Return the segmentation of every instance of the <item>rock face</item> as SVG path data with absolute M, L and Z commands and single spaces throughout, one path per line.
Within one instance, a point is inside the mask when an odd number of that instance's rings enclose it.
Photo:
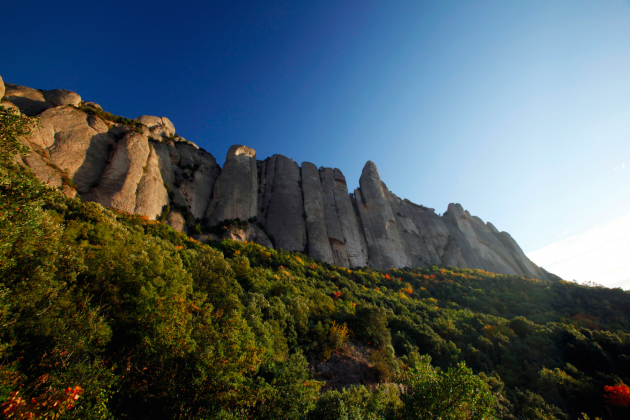
M 4 98 L 5 90 L 5 86 L 2 78 L 0 75 L 0 98 L 1 100 L 3 96 Z
M 175 127 L 169 119 L 165 117 L 160 117 L 143 115 L 135 119 L 146 125 L 149 129 L 153 135 L 153 137 L 167 137 L 171 136 L 175 134 Z
M 38 115 L 49 108 L 58 106 L 67 105 L 79 106 L 81 102 L 81 98 L 77 93 L 66 90 L 53 90 L 49 91 L 37 90 L 22 86 L 7 83 L 5 86 L 6 90 L 4 94 L 9 100 L 18 107 L 23 114 L 30 116 Z
M 308 239 L 308 248 L 309 256 L 331 264 L 333 263 L 333 255 L 327 232 L 327 228 L 324 211 L 324 205 L 322 188 L 319 171 L 315 165 L 309 162 L 303 162 L 301 167 L 302 187 L 305 215 L 305 221 Z
M 207 216 L 211 225 L 227 219 L 236 219 L 247 220 L 256 216 L 257 212 L 258 192 L 258 178 L 256 156 L 255 150 L 241 145 L 233 145 L 228 151 L 225 164 L 215 184 L 212 199 L 207 210 Z
M 15 105 L 19 108 L 22 113 L 29 116 L 33 116 L 38 114 L 51 107 L 50 104 L 47 103 L 42 92 L 34 89 L 17 85 L 6 83 L 5 86 L 6 90 L 4 95 Z
M 144 174 L 150 150 L 148 143 L 141 135 L 134 133 L 128 133 L 118 144 L 112 160 L 99 179 L 98 185 L 91 189 L 84 199 L 101 203 L 103 206 L 110 207 L 128 213 L 135 213 L 138 185 Z
M 262 162 L 259 169 L 261 173 L 259 191 L 263 191 L 259 206 L 259 220 L 263 223 L 270 237 L 277 247 L 290 251 L 305 251 L 307 243 L 307 237 L 304 208 L 301 184 L 301 172 L 298 164 L 283 155 L 275 155 Z
M 146 125 L 140 134 L 132 127 L 98 118 L 75 108 L 81 103 L 81 97 L 73 92 L 62 90 L 41 91 L 2 82 L 0 77 L 0 95 L 4 93 L 3 105 L 16 107 L 25 115 L 37 115 L 41 122 L 28 138 L 20 139 L 33 152 L 22 160 L 48 186 L 59 189 L 69 196 L 79 194 L 84 201 L 94 201 L 123 212 L 139 214 L 153 220 L 160 218 L 177 230 L 190 233 L 204 240 L 223 240 L 254 241 L 264 246 L 304 252 L 321 261 L 350 268 L 367 266 L 383 269 L 438 265 L 481 269 L 492 272 L 544 279 L 556 278 L 531 262 L 510 235 L 472 215 L 459 204 L 451 203 L 442 217 L 432 209 L 401 199 L 391 192 L 380 178 L 376 165 L 370 161 L 366 163 L 359 181 L 360 187 L 349 194 L 346 179 L 339 169 L 317 167 L 310 162 L 297 163 L 281 154 L 257 162 L 255 150 L 242 145 L 231 146 L 222 170 L 211 154 L 175 135 L 175 128 L 168 118 L 143 115 L 136 120 Z M 229 224 L 217 237 L 216 225 L 224 220 L 237 218 L 248 223 Z
M 76 93 L 71 91 L 60 89 L 54 89 L 56 90 L 46 91 L 43 92 L 44 98 L 47 102 L 53 106 L 68 105 L 72 105 L 76 107 L 80 105 L 81 101 L 81 97 Z

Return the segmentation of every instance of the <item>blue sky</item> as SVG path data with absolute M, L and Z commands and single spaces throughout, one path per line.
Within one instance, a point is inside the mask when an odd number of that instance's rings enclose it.
M 116 114 L 133 118 L 145 114 L 170 117 L 180 135 L 207 149 L 222 163 L 230 145 L 240 143 L 255 148 L 259 159 L 278 153 L 321 166 L 340 167 L 351 187 L 356 186 L 365 161 L 374 160 L 384 181 L 395 194 L 443 212 L 449 202 L 459 202 L 473 214 L 511 233 L 527 253 L 630 212 L 630 3 L 626 1 L 448 1 L 338 1 L 184 2 L 6 2 L 2 3 L 4 41 L 0 50 L 0 74 L 5 81 L 41 89 L 66 88 Z

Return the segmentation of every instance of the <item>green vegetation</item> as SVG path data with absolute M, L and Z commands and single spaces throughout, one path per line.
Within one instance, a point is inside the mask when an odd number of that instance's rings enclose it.
M 571 419 L 580 418 L 629 419 L 630 393 L 624 383 L 630 383 L 630 295 L 619 289 L 592 288 L 565 282 L 552 283 L 474 270 L 438 267 L 382 271 L 366 268 L 348 269 L 320 263 L 298 253 L 267 249 L 256 244 L 224 241 L 210 248 L 162 224 L 108 210 L 99 205 L 65 197 L 41 185 L 27 170 L 14 162 L 14 155 L 26 152 L 16 138 L 27 133 L 30 121 L 0 107 L 0 398 L 4 415 L 10 418 L 47 418 L 106 419 L 110 418 L 267 419 Z M 322 392 L 324 384 L 308 367 L 354 347 L 367 349 L 373 375 L 348 390 Z
M 81 110 L 87 114 L 96 116 L 104 120 L 122 124 L 126 125 L 134 129 L 135 133 L 142 134 L 144 125 L 138 121 L 130 119 L 125 117 L 119 116 L 114 115 L 101 109 L 86 105 L 82 103 L 77 109 Z

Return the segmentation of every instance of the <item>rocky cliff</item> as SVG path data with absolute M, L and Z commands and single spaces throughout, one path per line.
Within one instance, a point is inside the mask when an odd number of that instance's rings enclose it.
M 359 181 L 360 187 L 349 193 L 345 177 L 338 168 L 318 168 L 312 163 L 304 162 L 300 165 L 285 156 L 276 155 L 257 161 L 255 150 L 237 144 L 229 149 L 224 166 L 220 168 L 211 154 L 177 135 L 171 121 L 167 117 L 143 116 L 131 120 L 109 114 L 92 102 L 83 102 L 78 94 L 63 90 L 42 91 L 5 83 L 0 79 L 0 92 L 4 94 L 1 105 L 17 109 L 23 114 L 38 117 L 40 122 L 30 137 L 22 140 L 33 152 L 23 162 L 47 185 L 60 189 L 68 196 L 78 195 L 82 200 L 95 202 L 120 211 L 142 215 L 152 220 L 161 219 L 176 229 L 204 239 L 228 238 L 245 241 L 255 241 L 267 246 L 304 252 L 321 261 L 345 267 L 371 266 L 382 269 L 439 265 L 482 269 L 493 272 L 545 279 L 554 277 L 531 262 L 511 236 L 465 211 L 460 204 L 450 204 L 441 217 L 432 209 L 401 199 L 391 192 L 380 178 L 376 165 L 370 161 L 366 163 Z

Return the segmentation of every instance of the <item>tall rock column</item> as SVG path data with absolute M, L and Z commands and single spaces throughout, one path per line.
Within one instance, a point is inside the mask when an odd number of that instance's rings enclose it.
M 371 230 L 371 236 L 374 242 L 372 246 L 368 246 L 371 265 L 377 268 L 387 269 L 393 267 L 404 267 L 409 265 L 403 248 L 395 218 L 388 200 L 389 192 L 381 180 L 374 162 L 368 161 L 363 170 L 360 179 L 360 201 L 357 197 L 357 206 L 362 206 L 359 211 L 365 230 Z
M 335 176 L 333 168 L 324 168 L 320 173 L 322 187 L 324 214 L 328 238 L 333 254 L 333 263 L 338 266 L 348 267 L 350 266 L 347 253 L 344 235 L 339 218 L 335 196 L 335 191 L 337 188 L 335 184 Z
M 228 151 L 225 164 L 215 183 L 211 201 L 206 212 L 210 224 L 215 224 L 227 219 L 236 219 L 247 220 L 257 215 L 258 199 L 257 195 L 258 183 L 256 156 L 254 149 L 241 145 L 233 145 Z
M 304 207 L 306 218 L 306 227 L 308 238 L 308 249 L 310 257 L 332 264 L 333 262 L 333 256 L 327 233 L 324 212 L 322 190 L 318 169 L 315 165 L 309 162 L 303 162 L 301 167 L 302 181 L 302 187 L 304 202 Z
M 304 251 L 307 244 L 307 238 L 301 182 L 301 175 L 299 166 L 292 160 L 282 155 L 275 155 L 263 162 L 261 181 L 265 185 L 260 185 L 262 201 L 259 205 L 259 213 L 268 234 L 273 237 L 276 246 L 288 251 Z
M 366 266 L 368 262 L 367 253 L 367 247 L 356 216 L 351 199 L 348 193 L 346 181 L 344 176 L 339 169 L 334 168 L 334 193 L 335 203 L 339 220 L 343 234 L 348 261 L 350 267 L 361 267 Z

